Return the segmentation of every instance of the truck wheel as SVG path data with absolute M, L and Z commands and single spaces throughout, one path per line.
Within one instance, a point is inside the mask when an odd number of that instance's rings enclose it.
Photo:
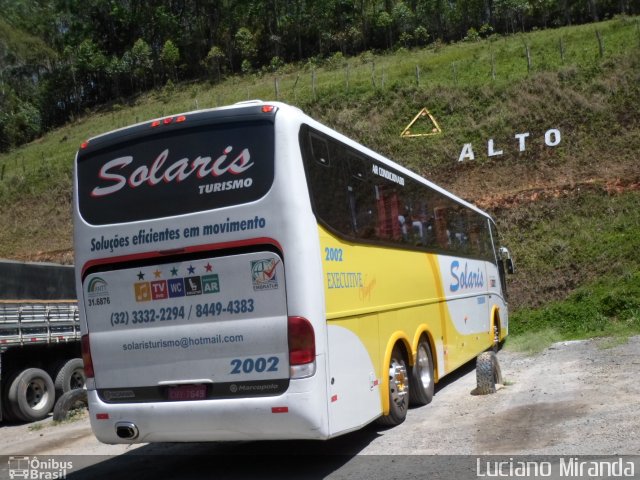
M 54 405 L 55 397 L 54 385 L 50 376 L 43 370 L 36 368 L 28 368 L 17 375 L 10 385 L 8 393 L 8 401 L 13 412 L 18 419 L 29 422 L 44 419 L 49 413 Z
M 411 370 L 411 384 L 409 392 L 410 394 L 410 403 L 413 405 L 426 405 L 432 401 L 434 390 L 434 368 L 430 346 L 426 339 L 422 337 L 418 345 L 416 360 L 415 364 Z
M 2 417 L 4 421 L 13 422 L 22 421 L 19 417 L 15 412 L 12 404 L 9 400 L 8 396 L 9 388 L 17 376 L 21 372 L 9 372 L 7 376 L 6 382 L 3 382 L 2 389 L 2 411 L 3 415 Z
M 404 421 L 406 417 L 409 400 L 409 378 L 405 358 L 400 348 L 396 345 L 392 352 L 388 371 L 389 379 L 389 414 L 378 418 L 378 423 L 385 426 L 394 426 L 398 425 Z
M 87 391 L 84 389 L 72 389 L 61 396 L 56 402 L 53 411 L 53 421 L 62 421 L 68 418 L 70 411 L 81 408 L 87 407 Z
M 84 367 L 82 359 L 78 358 L 73 358 L 65 362 L 55 375 L 55 379 L 54 383 L 56 395 L 58 397 L 67 392 L 74 389 L 84 388 L 86 377 L 84 371 Z
M 476 368 L 477 388 L 472 391 L 472 394 L 477 395 L 482 395 L 491 394 L 496 392 L 496 384 L 502 384 L 502 377 L 500 368 L 496 354 L 492 351 L 486 351 L 479 355 L 476 360 Z

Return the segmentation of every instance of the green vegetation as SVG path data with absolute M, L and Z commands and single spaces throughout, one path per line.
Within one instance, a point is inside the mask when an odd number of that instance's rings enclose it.
M 164 65 L 173 80 L 146 94 L 77 115 L 73 121 L 35 141 L 0 156 L 0 223 L 0 257 L 71 261 L 71 196 L 73 155 L 82 141 L 106 131 L 174 113 L 223 105 L 253 98 L 276 99 L 297 105 L 312 116 L 420 173 L 491 212 L 498 221 L 504 242 L 513 252 L 517 270 L 510 284 L 512 342 L 533 332 L 536 343 L 598 335 L 640 331 L 640 281 L 637 273 L 640 269 L 640 172 L 637 159 L 640 146 L 640 18 L 620 17 L 606 22 L 502 37 L 490 36 L 447 46 L 440 41 L 420 49 L 401 49 L 393 54 L 377 55 L 367 51 L 351 58 L 340 53 L 298 65 L 276 62 L 273 69 L 220 79 L 217 83 L 180 83 L 176 74 L 175 45 L 165 44 Z M 426 106 L 444 130 L 439 136 L 401 139 L 400 134 L 416 113 Z M 544 132 L 553 127 L 562 131 L 562 143 L 554 149 L 544 146 Z M 477 160 L 457 162 L 463 144 L 472 143 Z M 487 140 L 492 137 L 504 155 L 487 157 Z M 526 151 L 519 153 L 515 133 L 529 132 Z
M 464 42 L 471 47 L 482 39 L 545 28 L 596 22 L 619 15 L 636 15 L 640 13 L 638 3 L 628 0 L 612 1 L 576 0 L 498 0 L 488 3 L 471 0 L 444 2 L 440 0 L 335 0 L 315 1 L 305 0 L 221 2 L 217 0 L 133 2 L 122 0 L 51 0 L 32 2 L 21 0 L 0 0 L 0 109 L 4 121 L 0 122 L 0 151 L 6 151 L 81 115 L 85 110 L 180 81 L 220 80 L 239 74 L 280 72 L 288 64 L 339 68 L 346 56 L 357 56 L 367 51 L 383 52 L 398 51 L 430 45 L 437 49 L 445 42 Z M 454 83 L 466 75 L 479 77 L 467 69 L 468 58 L 463 54 L 442 58 L 453 72 Z M 601 58 L 611 45 L 608 40 L 598 46 Z M 527 68 L 544 67 L 546 60 L 537 60 Z M 502 53 L 488 49 L 492 56 L 499 57 Z M 509 75 L 509 69 L 498 73 Z

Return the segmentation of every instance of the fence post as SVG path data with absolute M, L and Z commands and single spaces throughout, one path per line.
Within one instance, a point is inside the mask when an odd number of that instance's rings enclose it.
M 595 32 L 598 42 L 599 54 L 600 58 L 603 58 L 604 54 L 604 41 L 598 29 L 596 29 Z
M 531 54 L 529 46 L 525 41 L 524 43 L 526 55 L 527 63 L 527 70 L 529 74 L 531 71 L 532 65 L 531 58 Z
M 559 48 L 560 52 L 561 62 L 564 63 L 565 59 L 565 51 L 564 42 L 562 37 L 560 37 L 559 44 Z
M 299 72 L 296 77 L 296 79 L 293 86 L 294 101 L 297 102 L 297 92 L 296 90 L 297 86 L 300 76 Z
M 375 89 L 376 88 L 375 75 L 375 61 L 372 61 L 371 68 L 371 79 L 372 85 Z
M 274 77 L 275 95 L 276 101 L 280 100 L 279 99 L 279 79 L 276 77 Z
M 312 68 L 312 95 L 314 100 L 316 100 L 316 75 L 315 68 Z
M 416 75 L 416 81 L 418 88 L 420 85 L 420 69 L 419 65 L 416 64 L 416 69 L 415 67 Z
M 491 51 L 491 72 L 492 80 L 495 81 L 496 79 L 495 59 L 495 55 L 493 51 Z
M 349 93 L 350 85 L 350 72 L 349 63 L 345 63 L 345 77 L 346 89 L 346 93 Z

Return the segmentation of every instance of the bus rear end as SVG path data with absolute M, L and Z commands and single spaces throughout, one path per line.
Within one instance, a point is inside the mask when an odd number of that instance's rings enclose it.
M 322 343 L 322 301 L 298 302 L 304 289 L 319 289 L 313 282 L 321 277 L 319 261 L 306 262 L 303 269 L 296 262 L 286 263 L 293 255 L 316 259 L 319 246 L 300 238 L 315 225 L 305 192 L 289 186 L 287 176 L 302 168 L 294 152 L 276 142 L 278 107 L 262 104 L 179 115 L 119 130 L 85 142 L 77 155 L 75 177 L 75 238 L 77 281 L 81 309 L 82 339 L 92 427 L 98 439 L 106 443 L 294 438 L 324 438 L 328 436 Z M 296 215 L 284 215 L 288 208 L 296 208 Z

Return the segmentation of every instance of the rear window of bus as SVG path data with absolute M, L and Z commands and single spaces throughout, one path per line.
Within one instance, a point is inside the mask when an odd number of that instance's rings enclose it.
M 121 142 L 107 141 L 104 148 L 81 150 L 78 156 L 77 175 L 80 214 L 85 221 L 94 225 L 132 222 L 204 211 L 255 201 L 265 195 L 272 185 L 274 176 L 274 132 L 272 121 L 257 121 L 199 125 L 189 128 L 161 129 L 130 139 L 124 134 Z

